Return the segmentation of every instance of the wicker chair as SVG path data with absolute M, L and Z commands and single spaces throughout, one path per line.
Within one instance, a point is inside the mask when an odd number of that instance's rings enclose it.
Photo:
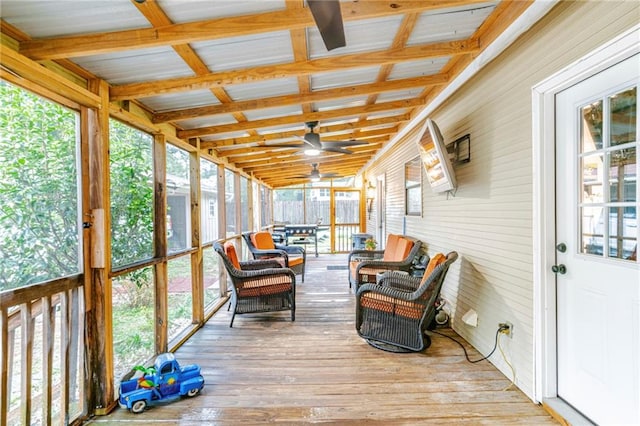
M 392 270 L 409 272 L 412 267 L 414 258 L 419 256 L 422 244 L 419 240 L 403 235 L 389 234 L 384 250 L 362 250 L 360 249 L 351 251 L 348 257 L 349 273 L 349 287 L 354 287 L 354 291 L 357 291 L 360 285 L 367 283 L 376 283 L 376 274 L 387 271 Z
M 273 259 L 279 261 L 283 267 L 292 269 L 296 275 L 301 275 L 301 282 L 304 284 L 306 259 L 306 251 L 304 247 L 300 246 L 289 246 L 275 243 L 270 232 L 263 231 L 258 232 L 244 232 L 242 236 L 246 244 L 254 259 Z
M 449 267 L 459 257 L 455 251 L 446 255 L 438 254 L 431 259 L 422 279 L 397 271 L 384 272 L 378 284 L 365 284 L 359 287 L 356 296 L 356 327 L 358 334 L 374 347 L 393 352 L 420 352 L 431 345 L 430 337 L 425 332 L 433 320 L 436 313 L 436 302 Z
M 291 320 L 295 322 L 295 274 L 291 269 L 282 267 L 280 263 L 274 260 L 265 260 L 239 261 L 234 244 L 229 241 L 223 245 L 218 242 L 214 243 L 214 248 L 222 259 L 232 283 L 232 295 L 230 303 L 233 309 L 230 327 L 232 327 L 236 313 L 237 314 L 291 310 Z

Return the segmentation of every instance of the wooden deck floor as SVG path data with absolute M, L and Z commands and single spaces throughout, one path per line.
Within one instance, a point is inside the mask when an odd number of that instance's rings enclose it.
M 237 315 L 232 329 L 228 327 L 230 316 L 225 307 L 175 353 L 181 363 L 198 363 L 202 368 L 206 383 L 201 395 L 159 407 L 154 407 L 139 416 L 118 408 L 108 416 L 95 418 L 91 423 L 100 424 L 132 423 L 162 425 L 177 424 L 259 424 L 264 423 L 301 424 L 306 423 L 351 424 L 367 423 L 416 425 L 423 424 L 558 424 L 553 418 L 514 387 L 505 391 L 510 381 L 487 361 L 471 364 L 466 361 L 461 348 L 447 338 L 435 335 L 431 347 L 422 353 L 395 354 L 377 350 L 358 337 L 354 328 L 354 294 L 348 287 L 347 271 L 327 268 L 346 264 L 346 255 L 309 257 L 305 283 L 297 286 L 296 322 L 291 323 L 289 312 Z M 479 354 L 467 345 L 471 358 L 480 358 Z

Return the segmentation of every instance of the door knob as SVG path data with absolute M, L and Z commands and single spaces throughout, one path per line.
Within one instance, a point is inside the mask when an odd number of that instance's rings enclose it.
M 567 271 L 566 267 L 564 264 L 561 264 L 557 265 L 553 265 L 551 269 L 555 273 L 565 274 Z
M 557 251 L 562 252 L 560 253 L 565 253 L 567 249 L 566 244 L 564 243 L 559 243 L 556 247 Z

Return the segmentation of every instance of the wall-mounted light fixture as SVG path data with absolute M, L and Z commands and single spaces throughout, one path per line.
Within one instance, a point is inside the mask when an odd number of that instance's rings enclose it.
M 376 189 L 369 180 L 367 186 L 366 190 L 366 194 L 367 210 L 369 214 L 369 218 L 370 218 L 375 197 L 375 189 Z
M 466 163 L 470 161 L 470 134 L 467 134 L 459 138 L 454 141 L 447 146 L 447 150 L 453 163 L 458 164 L 462 163 Z

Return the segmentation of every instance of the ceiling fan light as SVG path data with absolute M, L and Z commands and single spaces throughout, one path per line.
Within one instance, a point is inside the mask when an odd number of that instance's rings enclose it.
M 316 176 L 310 178 L 311 183 L 312 182 L 318 182 L 320 181 L 320 177 L 314 177 Z
M 312 156 L 316 156 L 320 154 L 320 150 L 316 149 L 307 149 L 304 151 L 305 155 Z

